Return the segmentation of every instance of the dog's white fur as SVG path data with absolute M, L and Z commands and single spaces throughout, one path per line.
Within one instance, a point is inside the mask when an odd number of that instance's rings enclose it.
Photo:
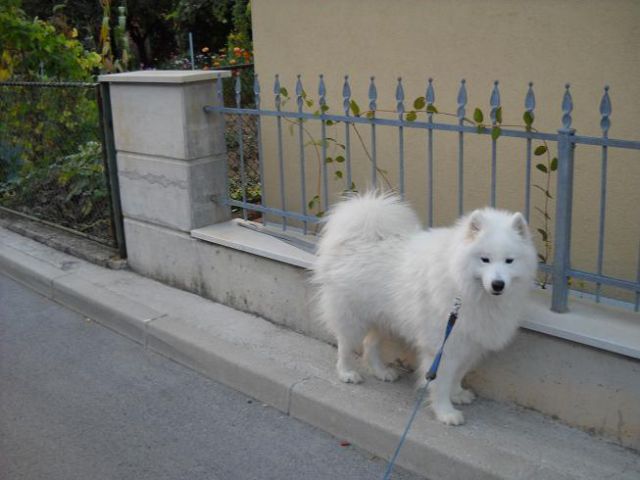
M 536 272 L 536 254 L 525 219 L 521 214 L 488 208 L 477 210 L 462 218 L 453 227 L 422 230 L 415 212 L 395 196 L 371 192 L 341 202 L 331 211 L 320 241 L 313 279 L 319 287 L 319 308 L 321 317 L 335 336 L 338 346 L 337 373 L 343 382 L 360 383 L 363 377 L 356 371 L 354 352 L 364 345 L 364 354 L 377 378 L 387 381 L 396 380 L 398 373 L 383 363 L 378 348 L 382 336 L 391 335 L 400 337 L 415 347 L 419 360 L 419 379 L 424 383 L 424 377 L 443 338 L 445 327 L 456 296 L 461 297 L 462 305 L 457 323 L 447 343 L 437 377 L 430 385 L 431 406 L 437 418 L 447 424 L 457 425 L 464 422 L 463 413 L 453 407 L 452 403 L 470 403 L 476 396 L 460 384 L 464 375 L 486 352 L 504 348 L 515 334 L 520 316 Z M 499 282 L 504 282 L 503 291 L 497 292 Z

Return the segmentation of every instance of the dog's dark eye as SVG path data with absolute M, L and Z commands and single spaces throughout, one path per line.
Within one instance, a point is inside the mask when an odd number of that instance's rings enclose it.
M 490 259 L 487 257 L 481 257 L 482 262 L 485 263 L 490 263 Z
M 510 264 L 512 264 L 514 260 L 513 258 L 507 258 L 506 260 L 505 258 L 505 263 Z

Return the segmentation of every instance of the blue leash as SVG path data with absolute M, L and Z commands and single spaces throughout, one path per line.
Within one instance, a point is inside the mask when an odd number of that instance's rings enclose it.
M 449 336 L 458 317 L 458 313 L 461 305 L 461 301 L 459 297 L 455 298 L 453 310 L 450 312 L 443 341 L 435 357 L 429 370 L 426 375 L 426 384 L 418 390 L 418 397 L 411 415 L 393 455 L 388 464 L 382 480 L 389 480 L 394 466 L 400 451 L 406 439 L 411 426 L 422 404 L 430 382 L 436 378 L 441 359 L 443 352 L 444 346 Z

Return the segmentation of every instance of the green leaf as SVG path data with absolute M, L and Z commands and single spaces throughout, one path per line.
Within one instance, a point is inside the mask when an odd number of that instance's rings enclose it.
M 343 178 L 343 172 L 341 170 L 337 170 L 335 173 L 335 177 L 339 179 Z
M 345 162 L 345 158 L 341 155 L 337 156 L 336 155 L 335 162 L 337 163 L 341 163 Z
M 423 109 L 424 108 L 426 104 L 425 97 L 417 97 L 413 103 L 414 109 L 419 110 Z
M 429 104 L 427 107 L 427 113 L 436 113 L 437 115 L 438 111 L 434 104 Z
M 356 102 L 354 101 L 356 100 L 351 100 L 350 103 L 350 108 L 354 116 L 358 117 L 359 115 L 360 117 L 360 108 Z
M 558 161 L 557 157 L 555 157 L 551 160 L 550 165 L 550 169 L 552 172 L 557 170 L 558 166 Z
M 473 117 L 475 122 L 481 124 L 483 121 L 484 117 L 482 111 L 478 108 L 477 107 L 474 111 L 474 113 Z
M 326 157 L 325 162 L 327 164 L 331 163 L 333 162 L 333 158 L 331 157 Z
M 309 209 L 313 209 L 315 204 L 320 202 L 320 197 L 317 195 L 315 195 L 308 203 L 308 205 Z
M 498 107 L 498 108 L 496 111 L 496 122 L 498 123 L 502 123 L 502 107 Z
M 326 113 L 329 109 L 329 106 L 325 104 L 323 105 L 321 105 L 320 109 L 322 113 Z
M 288 92 L 286 88 L 285 87 L 281 87 L 280 90 L 280 94 L 283 96 L 288 97 Z
M 532 125 L 534 121 L 534 118 L 531 112 L 527 111 L 523 114 L 523 119 L 525 123 L 526 126 L 530 128 Z
M 548 238 L 548 235 L 546 231 L 540 228 L 537 229 L 537 230 L 540 234 L 542 238 L 543 241 L 546 242 Z
M 309 99 L 310 100 L 306 100 L 305 102 L 307 106 L 308 107 L 312 107 L 314 103 L 313 100 Z
M 325 123 L 327 126 L 331 126 L 334 125 L 335 122 L 331 120 L 326 120 Z
M 491 134 L 491 138 L 496 141 L 501 134 L 501 130 L 500 127 L 494 126 L 492 129 Z
M 479 124 L 478 126 L 477 124 L 477 133 L 481 133 L 485 132 L 486 129 L 484 125 L 483 124 Z
M 323 211 L 319 211 L 316 215 L 316 217 L 320 218 L 324 216 L 325 214 L 325 212 Z
M 540 156 L 546 153 L 547 152 L 547 148 L 545 145 L 541 145 L 537 147 L 534 152 L 534 155 L 539 156 Z
M 548 173 L 548 170 L 545 164 L 540 163 L 536 165 L 536 167 L 537 169 L 544 173 Z
M 366 112 L 366 117 L 369 119 L 373 119 L 375 116 L 375 112 L 373 111 L 370 111 Z
M 415 121 L 417 119 L 417 115 L 415 111 L 411 111 L 406 114 L 406 121 L 411 122 Z

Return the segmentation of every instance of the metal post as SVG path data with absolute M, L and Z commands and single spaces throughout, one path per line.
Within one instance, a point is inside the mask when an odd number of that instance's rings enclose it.
M 195 71 L 195 63 L 194 52 L 193 37 L 192 32 L 189 32 L 188 39 L 189 37 L 189 47 L 191 63 L 191 69 Z
M 120 193 L 119 182 L 117 172 L 117 163 L 113 127 L 110 93 L 110 85 L 106 82 L 101 82 L 97 89 L 97 98 L 99 110 L 99 115 L 103 147 L 104 162 L 106 171 L 105 175 L 110 198 L 111 216 L 111 221 L 116 242 L 119 253 L 122 258 L 127 257 Z
M 574 158 L 575 145 L 571 137 L 575 135 L 575 130 L 570 128 L 558 130 L 558 160 L 556 202 L 556 214 L 553 271 L 552 311 L 562 313 L 568 311 L 568 271 L 570 267 L 570 248 L 572 217 Z

